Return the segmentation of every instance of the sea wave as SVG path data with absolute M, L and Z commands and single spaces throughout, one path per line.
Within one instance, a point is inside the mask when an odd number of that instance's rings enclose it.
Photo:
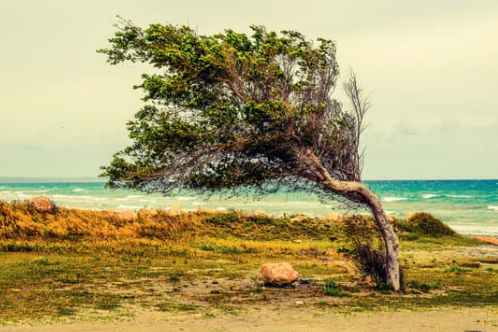
M 86 190 L 82 188 L 81 188 L 76 188 L 71 191 L 76 192 L 81 192 Z
M 474 196 L 468 195 L 445 195 L 446 197 L 455 198 L 471 198 Z
M 436 194 L 425 194 L 423 195 L 422 196 L 423 199 L 428 199 L 440 196 Z
M 120 204 L 122 205 L 118 205 L 117 208 L 118 209 L 130 210 L 134 210 L 143 208 L 143 206 L 135 205 L 126 205 Z
M 86 195 L 79 196 L 69 195 L 58 194 L 56 195 L 52 195 L 51 197 L 55 199 L 64 199 L 81 200 L 92 200 L 94 197 Z
M 498 206 L 489 205 L 487 208 L 489 210 L 498 211 Z
M 174 199 L 182 201 L 193 200 L 194 200 L 198 197 L 186 196 L 178 196 L 174 197 Z
M 391 202 L 398 201 L 407 200 L 407 198 L 401 197 L 384 197 L 382 200 L 382 201 L 387 202 Z
M 118 201 L 123 201 L 136 200 L 136 199 L 144 197 L 145 196 L 139 195 L 128 195 L 128 196 L 120 198 L 115 199 Z

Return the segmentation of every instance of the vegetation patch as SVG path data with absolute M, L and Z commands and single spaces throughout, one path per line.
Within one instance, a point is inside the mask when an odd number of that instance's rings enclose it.
M 483 251 L 474 240 L 458 236 L 429 237 L 421 234 L 413 241 L 402 239 L 402 261 L 405 281 L 404 293 L 392 293 L 380 279 L 371 278 L 372 271 L 382 266 L 382 260 L 373 260 L 371 251 L 357 251 L 365 246 L 381 253 L 383 248 L 373 219 L 365 216 L 348 216 L 337 220 L 270 218 L 258 223 L 240 213 L 227 213 L 231 217 L 221 218 L 216 214 L 184 214 L 173 217 L 160 214 L 123 219 L 116 213 L 62 209 L 42 215 L 30 210 L 22 203 L 10 204 L 0 203 L 0 290 L 0 321 L 5 322 L 40 320 L 79 320 L 92 316 L 118 320 L 130 308 L 139 306 L 146 310 L 203 314 L 230 314 L 265 306 L 271 308 L 284 308 L 299 301 L 340 312 L 379 310 L 417 309 L 438 306 L 495 307 L 498 293 L 498 270 L 492 267 L 497 263 L 495 250 Z M 276 289 L 265 288 L 258 280 L 258 270 L 263 263 L 289 261 L 304 279 L 312 280 L 292 288 Z M 48 233 L 27 223 L 27 219 L 53 229 Z M 160 236 L 140 231 L 142 226 L 160 229 Z M 219 221 L 207 220 L 216 215 Z M 359 254 L 365 254 L 361 262 Z

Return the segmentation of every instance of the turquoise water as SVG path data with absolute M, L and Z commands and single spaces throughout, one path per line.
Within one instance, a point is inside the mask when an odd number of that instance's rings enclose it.
M 232 209 L 248 211 L 264 211 L 272 215 L 295 214 L 304 214 L 312 216 L 324 216 L 332 212 L 357 212 L 343 209 L 334 202 L 321 203 L 316 196 L 303 192 L 284 192 L 273 194 L 260 200 L 252 200 L 246 197 L 227 198 L 223 197 L 212 197 L 208 200 L 193 193 L 172 197 L 165 197 L 158 194 L 150 194 L 129 190 L 108 190 L 101 182 L 26 182 L 22 183 L 0 183 L 0 200 L 9 201 L 22 200 L 41 195 L 49 196 L 60 206 L 90 209 L 136 210 L 143 208 L 168 208 L 174 204 L 179 204 L 183 210 L 195 210 L 200 206 L 216 209 Z M 388 213 L 401 217 L 409 212 L 422 211 L 431 213 L 441 218 L 460 234 L 498 235 L 498 180 L 438 180 L 436 181 L 366 181 L 367 185 L 381 197 L 385 209 Z

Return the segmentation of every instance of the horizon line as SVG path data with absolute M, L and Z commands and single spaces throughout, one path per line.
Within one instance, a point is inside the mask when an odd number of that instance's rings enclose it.
M 3 181 L 15 183 L 15 181 L 30 182 L 72 182 L 107 182 L 104 178 L 93 176 L 29 176 L 0 176 L 0 183 L 7 183 Z M 391 179 L 370 179 L 361 180 L 366 182 L 377 181 L 491 181 L 498 180 L 498 178 L 424 178 L 413 178 Z

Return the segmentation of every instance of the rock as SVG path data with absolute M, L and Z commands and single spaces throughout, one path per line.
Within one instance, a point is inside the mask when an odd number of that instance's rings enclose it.
M 387 214 L 387 221 L 391 223 L 394 223 L 396 220 L 397 219 L 396 216 L 389 214 Z
M 145 219 L 152 218 L 156 217 L 158 213 L 157 210 L 143 209 L 142 209 L 138 211 L 137 215 L 139 219 Z
M 276 286 L 284 286 L 289 285 L 293 283 L 299 279 L 299 275 L 297 271 L 295 271 L 290 263 L 283 262 L 285 263 L 270 263 L 262 265 L 259 271 L 259 277 L 263 280 L 265 284 Z
M 45 196 L 38 196 L 31 198 L 28 202 L 29 205 L 39 212 L 47 212 L 51 213 L 55 212 L 57 208 L 53 201 L 49 198 Z
M 302 301 L 296 301 L 295 304 L 299 306 L 300 305 L 304 305 L 304 302 Z
M 182 212 L 179 204 L 174 204 L 169 208 L 168 213 L 171 216 L 177 216 L 181 215 Z
M 302 285 L 309 285 L 313 283 L 313 279 L 309 278 L 303 278 L 299 280 L 299 283 Z

